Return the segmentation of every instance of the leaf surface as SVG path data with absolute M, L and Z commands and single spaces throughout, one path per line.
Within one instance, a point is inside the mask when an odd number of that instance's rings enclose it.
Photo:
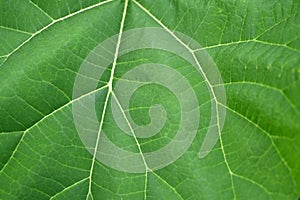
M 190 1 L 107 0 L 103 1 L 91 0 L 87 1 L 65 0 L 48 1 L 44 0 L 18 1 L 4 1 L 0 2 L 0 180 L 0 199 L 192 199 L 297 199 L 300 193 L 300 79 L 300 3 L 291 0 L 207 1 L 194 0 Z M 199 115 L 195 138 L 184 153 L 177 159 L 158 169 L 151 169 L 144 160 L 145 172 L 131 173 L 116 169 L 101 162 L 101 146 L 104 136 L 119 147 L 140 157 L 141 162 L 149 152 L 158 150 L 174 141 L 183 115 L 178 98 L 171 90 L 159 84 L 145 84 L 135 90 L 130 99 L 128 109 L 118 100 L 117 86 L 118 82 L 129 87 L 135 81 L 125 78 L 129 71 L 151 62 L 167 66 L 185 79 L 195 93 Z M 147 27 L 159 28 L 176 41 L 179 49 L 186 49 L 190 58 L 199 63 L 196 68 L 176 53 L 160 49 L 143 48 L 120 55 L 124 45 L 121 41 L 128 31 Z M 109 38 L 113 38 L 114 49 L 107 49 L 110 65 L 96 81 L 96 88 L 74 97 L 74 85 L 78 76 L 83 76 L 80 68 L 93 50 Z M 78 133 L 78 125 L 74 120 L 74 106 L 90 98 L 94 98 L 99 131 L 92 138 L 92 146 L 87 146 Z M 151 112 L 153 105 L 160 105 L 158 118 L 166 114 L 166 119 L 158 133 L 146 138 L 136 134 L 138 128 L 152 124 Z M 210 72 L 203 67 L 202 52 L 207 53 L 215 63 L 222 79 L 219 85 L 207 76 Z M 215 130 L 220 136 L 214 148 L 203 158 L 199 158 L 199 152 L 209 130 Z M 218 88 L 224 88 L 227 101 L 221 101 L 217 95 Z M 219 113 L 226 110 L 224 125 L 221 116 L 217 115 L 215 123 L 211 124 L 214 112 Z M 137 78 L 154 79 L 151 74 L 140 72 Z M 117 111 L 124 128 L 114 119 Z M 167 78 L 173 77 L 161 69 L 161 75 Z M 193 41 L 201 45 L 194 48 Z M 158 41 L 165 36 L 158 34 Z M 193 39 L 188 41 L 183 35 Z M 163 117 L 156 120 L 161 122 Z

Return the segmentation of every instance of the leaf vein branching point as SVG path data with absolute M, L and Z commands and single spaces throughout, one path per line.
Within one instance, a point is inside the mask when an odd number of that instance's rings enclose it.
M 100 137 L 104 121 L 104 119 L 108 103 L 109 98 L 111 93 L 112 93 L 112 84 L 117 61 L 122 34 L 125 21 L 128 3 L 128 0 L 125 0 L 124 8 L 121 21 L 119 34 L 118 36 L 116 48 L 114 57 L 113 64 L 110 76 L 110 78 L 107 85 L 108 86 L 108 90 L 105 101 L 101 118 L 99 126 L 99 128 L 96 141 L 94 150 L 93 155 L 90 171 L 89 177 L 88 194 L 87 192 L 86 200 L 88 200 L 89 196 L 92 196 L 92 179 L 95 161 L 96 161 L 96 157 L 100 140 Z
M 288 170 L 290 173 L 291 177 L 293 177 L 291 173 L 292 170 L 291 169 L 283 157 L 280 153 L 280 152 L 275 144 L 271 134 L 269 133 L 257 124 L 242 114 L 223 104 L 219 103 L 220 105 L 234 113 L 251 124 L 261 131 L 268 137 L 269 137 L 270 140 L 273 147 L 277 153 L 282 162 Z
M 19 132 L 23 132 L 23 133 L 20 139 L 13 152 L 8 160 L 5 164 L 0 171 L 0 175 L 2 173 L 7 166 L 8 164 L 13 158 L 19 147 L 21 143 L 24 139 L 27 133 L 33 128 L 42 122 L 49 117 L 52 116 L 59 111 L 73 103 L 81 99 L 99 91 L 108 87 L 107 85 L 106 85 L 102 87 L 85 94 L 81 96 L 70 101 L 52 112 L 46 115 L 41 119 L 31 126 L 25 130 L 23 131 L 17 131 Z
M 222 153 L 223 153 L 225 163 L 227 167 L 231 180 L 231 184 L 232 186 L 234 199 L 236 199 L 235 189 L 234 187 L 232 175 L 232 172 L 229 166 L 225 153 L 222 141 L 221 134 L 220 122 L 219 115 L 218 101 L 215 94 L 212 84 L 209 81 L 200 64 L 195 54 L 195 50 L 192 49 L 175 35 L 173 32 L 158 19 L 148 10 L 135 0 L 132 1 L 139 7 L 155 21 L 172 36 L 174 37 L 174 39 L 184 46 L 192 55 L 194 60 L 196 63 L 202 75 L 203 76 L 208 87 L 211 92 L 213 100 L 216 102 L 216 111 L 217 125 L 218 133 L 220 137 Z
M 241 179 L 245 180 L 257 186 L 263 190 L 268 194 L 269 199 L 271 199 L 271 194 L 272 194 L 269 190 L 259 183 L 251 179 L 241 175 L 234 173 L 233 172 L 233 176 L 234 176 Z

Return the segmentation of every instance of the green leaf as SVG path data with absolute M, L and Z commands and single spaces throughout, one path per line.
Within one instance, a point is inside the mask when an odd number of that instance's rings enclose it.
M 0 199 L 186 199 L 298 199 L 300 192 L 300 24 L 300 3 L 292 0 L 251 0 L 223 1 L 193 0 L 189 1 L 109 0 L 57 0 L 53 1 L 39 0 L 0 0 Z

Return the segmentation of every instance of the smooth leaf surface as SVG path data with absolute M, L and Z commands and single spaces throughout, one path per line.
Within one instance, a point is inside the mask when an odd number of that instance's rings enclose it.
M 0 185 L 0 199 L 187 199 L 296 199 L 300 194 L 300 10 L 300 2 L 291 0 L 239 0 L 235 1 L 207 0 L 167 0 L 161 1 L 139 0 L 103 0 L 57 0 L 53 1 L 39 0 L 0 0 Z M 170 143 L 176 135 L 181 117 L 179 102 L 175 95 L 167 88 L 157 84 L 147 84 L 137 89 L 131 97 L 128 110 L 133 121 L 140 126 L 147 126 L 152 121 L 149 111 L 152 105 L 160 104 L 167 114 L 167 119 L 159 133 L 148 138 L 137 138 L 127 134 L 116 124 L 110 104 L 115 86 L 127 72 L 142 64 L 157 63 L 169 66 L 188 81 L 196 95 L 200 114 L 197 134 L 189 148 L 178 160 L 159 170 L 149 170 L 144 173 L 128 173 L 114 169 L 100 162 L 92 152 L 98 148 L 97 143 L 91 149 L 87 149 L 78 134 L 72 111 L 73 104 L 88 96 L 73 97 L 73 87 L 82 63 L 97 45 L 109 38 L 125 31 L 145 27 L 156 27 L 164 29 L 168 33 L 181 32 L 201 44 L 200 48 L 192 49 L 195 54 L 206 51 L 214 61 L 222 77 L 227 99 L 226 104 L 219 103 L 220 108 L 226 109 L 226 117 L 221 136 L 211 152 L 201 160 L 198 154 L 210 124 L 214 100 L 211 96 L 207 81 L 189 62 L 174 53 L 156 49 L 140 49 L 121 56 L 108 68 L 100 79 L 96 90 L 90 92 L 95 93 L 97 116 L 101 129 L 112 142 L 127 151 L 143 154 L 157 150 Z M 183 45 L 190 46 L 188 41 L 182 40 Z

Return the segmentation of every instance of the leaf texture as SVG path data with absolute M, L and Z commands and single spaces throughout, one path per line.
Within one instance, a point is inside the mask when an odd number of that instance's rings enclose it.
M 292 0 L 245 0 L 229 1 L 193 0 L 189 1 L 179 0 L 152 1 L 146 0 L 87 0 L 58 0 L 52 1 L 40 0 L 12 1 L 0 0 L 0 199 L 87 199 L 279 199 L 297 199 L 300 193 L 300 55 L 300 3 Z M 129 86 L 135 82 L 126 77 L 129 71 L 151 62 L 167 66 L 185 79 L 195 93 L 196 105 L 199 115 L 195 137 L 184 153 L 175 160 L 158 169 L 154 169 L 147 161 L 147 153 L 159 150 L 173 141 L 183 119 L 179 100 L 171 90 L 159 84 L 145 84 L 134 91 L 126 108 L 117 93 L 117 84 Z M 122 54 L 122 40 L 128 31 L 146 27 L 159 28 L 186 50 L 191 59 L 198 64 L 197 68 L 174 52 L 157 49 L 145 48 Z M 114 48 L 107 50 L 111 63 L 95 83 L 96 88 L 74 96 L 74 86 L 78 76 L 85 76 L 79 69 L 96 47 L 109 38 L 113 38 Z M 97 158 L 108 155 L 99 154 L 104 136 L 117 146 L 140 157 L 144 164 L 145 172 L 132 173 L 115 169 Z M 74 120 L 73 108 L 91 97 L 94 99 L 99 132 L 93 136 L 91 146 L 87 146 L 78 133 L 78 125 Z M 157 134 L 146 137 L 137 134 L 138 127 L 147 126 L 153 122 L 151 111 L 159 112 L 159 117 L 166 116 L 166 120 L 158 118 L 158 122 L 164 122 Z M 199 158 L 199 152 L 209 130 L 215 130 L 219 138 L 212 150 L 204 158 Z M 202 56 L 204 52 L 214 61 L 222 80 L 213 80 L 206 76 L 210 69 L 204 69 Z M 152 80 L 154 75 L 142 71 L 136 76 Z M 220 100 L 217 95 L 220 88 L 224 88 L 226 101 Z M 115 115 L 117 111 L 124 128 L 116 122 Z M 162 69 L 160 74 L 167 79 L 172 76 Z M 218 114 L 215 121 L 211 120 L 214 112 Z M 155 35 L 159 41 L 164 35 Z M 201 45 L 194 47 L 193 41 Z M 221 115 L 222 111 L 226 112 L 226 117 Z M 193 39 L 188 41 L 183 35 Z M 161 105 L 153 109 L 153 105 Z M 114 159 L 109 157 L 108 162 Z

